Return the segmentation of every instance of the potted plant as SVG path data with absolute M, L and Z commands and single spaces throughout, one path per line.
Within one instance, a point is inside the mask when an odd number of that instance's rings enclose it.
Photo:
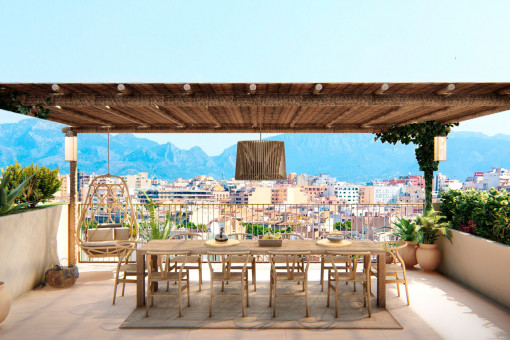
M 407 246 L 398 250 L 399 253 L 404 261 L 405 265 L 407 269 L 411 269 L 417 264 L 416 253 L 416 245 L 420 240 L 420 233 L 418 232 L 416 222 L 409 219 L 397 217 L 398 221 L 393 223 L 395 227 L 391 233 L 393 235 L 398 239 L 406 241 Z
M 425 271 L 433 271 L 439 266 L 441 259 L 441 253 L 435 242 L 441 235 L 451 241 L 451 230 L 448 222 L 439 222 L 442 217 L 437 211 L 431 210 L 427 210 L 423 216 L 417 216 L 416 220 L 417 222 L 417 229 L 421 237 L 421 241 L 417 250 L 416 255 L 418 263 Z
M 144 209 L 148 212 L 149 216 L 147 217 L 144 216 L 143 212 L 139 215 L 141 216 L 140 225 L 140 232 L 147 241 L 154 240 L 162 240 L 166 239 L 170 236 L 170 232 L 172 228 L 171 217 L 170 212 L 167 212 L 164 224 L 162 225 L 159 223 L 158 218 L 156 211 L 158 205 L 154 203 L 152 198 L 148 197 L 148 195 L 144 192 L 143 192 L 146 197 L 147 201 L 144 205 Z
M 282 241 L 281 234 L 282 233 L 278 232 L 274 234 L 272 232 L 268 232 L 262 237 L 263 238 L 258 240 L 259 246 L 264 247 L 281 247 L 282 245 Z

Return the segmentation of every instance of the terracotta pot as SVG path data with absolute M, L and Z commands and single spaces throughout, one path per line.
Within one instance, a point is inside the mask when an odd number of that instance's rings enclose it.
M 414 244 L 410 241 L 406 241 L 407 245 L 407 246 L 398 250 L 398 251 L 404 262 L 407 269 L 412 269 L 418 263 L 416 257 L 416 245 Z
M 6 318 L 9 312 L 11 304 L 11 297 L 10 293 L 6 290 L 5 286 L 6 284 L 5 283 L 0 281 L 0 323 L 4 321 Z
M 439 265 L 441 261 L 441 253 L 438 248 L 437 244 L 424 244 L 420 243 L 416 251 L 416 257 L 419 265 L 426 271 L 432 271 L 436 269 Z

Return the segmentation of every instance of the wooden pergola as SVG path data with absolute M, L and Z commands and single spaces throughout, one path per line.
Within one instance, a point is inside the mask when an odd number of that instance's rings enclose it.
M 157 83 L 119 84 L 115 83 L 93 84 L 80 83 L 56 84 L 0 83 L 0 100 L 9 101 L 12 94 L 24 106 L 41 106 L 50 110 L 48 120 L 68 125 L 64 132 L 71 131 L 78 133 L 186 133 L 246 133 L 250 132 L 281 133 L 337 133 L 360 132 L 371 133 L 386 130 L 391 124 L 404 125 L 421 121 L 458 122 L 510 109 L 510 83 L 342 83 L 190 83 Z
M 20 104 L 27 115 L 37 116 L 40 110 L 49 110 L 48 120 L 67 125 L 62 129 L 68 136 L 83 133 L 320 133 L 371 133 L 384 131 L 394 124 L 400 126 L 423 121 L 437 121 L 443 123 L 459 122 L 503 111 L 510 110 L 510 83 L 271 83 L 78 83 L 54 84 L 50 83 L 0 83 L 0 108 L 18 112 Z M 76 262 L 75 242 L 77 161 L 70 162 L 71 190 L 69 221 L 69 263 Z

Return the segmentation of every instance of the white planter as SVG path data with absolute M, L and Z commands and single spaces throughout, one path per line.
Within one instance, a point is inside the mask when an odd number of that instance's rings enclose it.
M 7 283 L 6 287 L 13 299 L 41 284 L 44 278 L 44 272 L 61 258 L 67 258 L 67 217 L 68 205 L 59 205 L 46 208 L 0 217 L 0 281 Z
M 505 245 L 456 230 L 452 230 L 452 243 L 443 237 L 440 237 L 437 243 L 442 253 L 442 260 L 440 265 L 437 270 L 447 276 L 468 286 L 473 289 L 507 307 L 510 308 L 510 291 L 509 287 L 510 277 L 510 246 Z

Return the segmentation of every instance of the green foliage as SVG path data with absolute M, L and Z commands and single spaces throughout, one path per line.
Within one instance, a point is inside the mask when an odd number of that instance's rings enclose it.
M 416 145 L 415 153 L 419 166 L 420 170 L 424 172 L 426 199 L 426 205 L 425 210 L 430 210 L 432 206 L 432 188 L 433 172 L 438 170 L 439 162 L 434 161 L 434 137 L 444 135 L 448 135 L 453 126 L 458 126 L 458 123 L 444 124 L 434 121 L 415 123 L 403 126 L 391 125 L 389 129 L 383 132 L 375 133 L 375 142 L 379 139 L 384 143 L 387 142 L 394 145 L 399 142 L 406 145 L 412 143 Z
M 510 245 L 510 193 L 504 191 L 500 192 L 496 190 L 492 189 L 488 192 L 484 191 L 471 190 L 449 190 L 442 195 L 441 200 L 440 211 L 444 216 L 444 220 L 450 223 L 452 228 L 505 244 Z
M 398 239 L 406 241 L 410 241 L 416 244 L 420 241 L 421 236 L 417 229 L 416 222 L 409 219 L 401 218 L 397 217 L 398 221 L 393 223 L 395 227 L 390 233 L 398 238 Z M 388 226 L 383 228 L 389 228 Z
M 167 212 L 165 220 L 163 224 L 160 224 L 156 211 L 158 205 L 153 202 L 153 199 L 147 196 L 146 192 L 143 192 L 148 202 L 143 205 L 142 211 L 140 211 L 140 219 L 139 228 L 140 232 L 145 239 L 149 241 L 155 239 L 167 239 L 170 233 L 172 226 L 170 215 L 170 212 Z M 149 214 L 146 218 L 145 212 Z
M 352 224 L 351 220 L 348 220 L 344 222 L 336 222 L 334 225 L 334 229 L 341 231 L 351 231 L 352 225 Z
M 199 232 L 207 232 L 208 230 L 206 225 L 204 224 L 198 224 L 198 225 L 192 222 L 181 222 L 176 224 L 176 228 L 181 229 L 185 229 L 196 230 Z
M 16 205 L 15 202 L 16 199 L 29 182 L 32 179 L 33 175 L 27 178 L 15 188 L 11 190 L 8 190 L 7 186 L 10 180 L 10 174 L 8 173 L 3 175 L 2 180 L 0 183 L 0 216 L 9 214 L 14 213 L 27 206 L 27 204 L 22 204 Z
M 417 230 L 420 234 L 421 238 L 421 242 L 425 244 L 432 244 L 436 241 L 439 236 L 445 236 L 449 240 L 451 240 L 451 232 L 450 227 L 448 222 L 440 222 L 443 217 L 440 213 L 431 209 L 425 212 L 424 215 L 416 217 L 417 226 Z
M 44 103 L 29 106 L 23 105 L 18 101 L 16 97 L 17 93 L 11 91 L 9 100 L 0 100 L 0 109 L 31 116 L 43 119 L 46 119 L 50 113 L 50 109 L 43 107 L 50 105 L 51 101 L 51 97 L 48 97 Z
M 22 168 L 20 164 L 17 161 L 16 163 L 7 167 L 5 171 L 2 170 L 3 175 L 8 174 L 10 175 L 10 179 L 7 185 L 8 190 L 16 187 L 26 179 L 26 178 L 31 177 L 32 179 L 29 183 L 21 192 L 15 202 L 18 204 L 25 204 L 31 207 L 35 207 L 40 202 L 44 202 L 53 198 L 55 193 L 60 190 L 62 182 L 58 177 L 59 171 L 58 166 L 56 169 L 52 170 L 44 166 L 40 167 L 37 165 L 32 164 L 29 166 Z
M 269 233 L 273 234 L 277 232 L 284 233 L 292 233 L 293 231 L 293 227 L 288 227 L 284 229 L 275 229 L 261 225 L 258 225 L 250 223 L 242 223 L 242 225 L 246 227 L 246 233 L 251 234 L 255 236 L 261 236 L 267 234 L 265 233 Z

